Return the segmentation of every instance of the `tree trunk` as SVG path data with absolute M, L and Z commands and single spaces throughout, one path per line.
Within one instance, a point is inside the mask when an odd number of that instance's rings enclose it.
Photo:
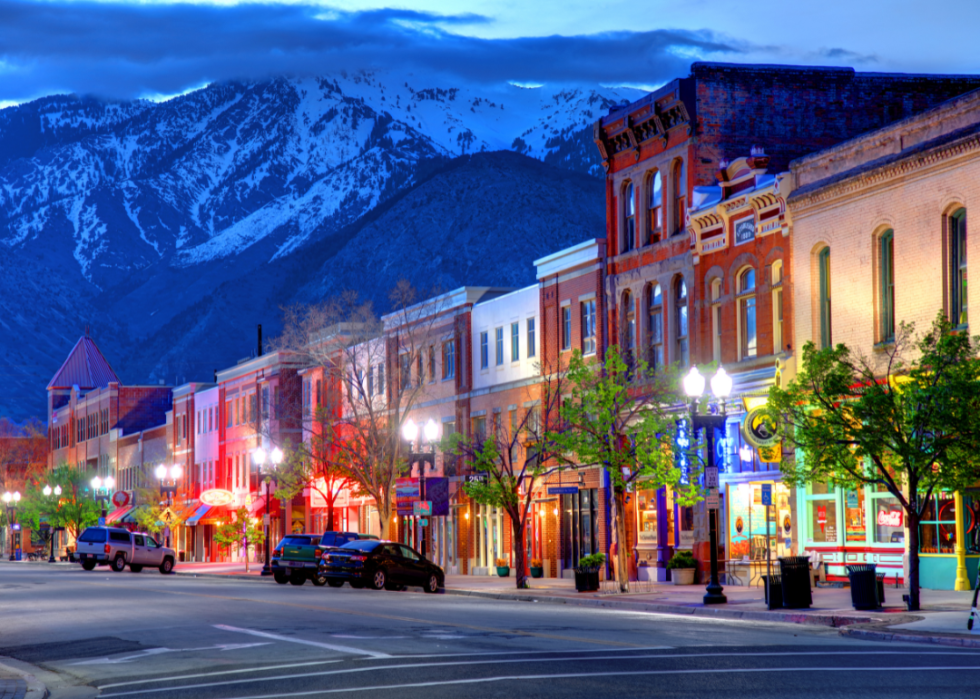
M 334 522 L 334 501 L 335 495 L 327 498 L 327 514 L 326 531 L 335 531 Z
M 629 578 L 626 554 L 626 543 L 625 500 L 625 490 L 621 487 L 616 487 L 614 491 L 614 528 L 616 532 L 616 579 L 621 593 L 629 592 Z
M 388 529 L 390 525 L 391 513 L 391 503 L 389 498 L 386 498 L 378 503 L 376 499 L 378 507 L 380 530 L 380 539 L 384 540 L 388 539 Z
M 909 526 L 909 574 L 908 578 L 909 598 L 909 603 L 908 607 L 909 611 L 919 611 L 920 607 L 919 582 L 919 534 L 918 527 L 920 518 L 918 514 L 914 512 L 907 512 L 907 522 Z
M 526 556 L 524 536 L 526 524 L 520 517 L 515 517 L 511 512 L 510 516 L 512 524 L 513 534 L 513 539 L 512 543 L 515 565 L 515 576 L 517 589 L 524 589 L 528 587 L 527 579 Z

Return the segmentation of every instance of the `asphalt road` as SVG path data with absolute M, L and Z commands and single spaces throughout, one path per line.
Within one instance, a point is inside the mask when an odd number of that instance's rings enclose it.
M 977 697 L 980 685 L 980 651 L 844 640 L 833 629 L 696 619 L 602 609 L 402 592 L 284 586 L 272 582 L 162 576 L 155 571 L 139 573 L 1 565 L 0 570 L 0 654 L 57 673 L 52 698 L 85 696 L 219 699 L 271 697 L 527 698 L 618 697 Z

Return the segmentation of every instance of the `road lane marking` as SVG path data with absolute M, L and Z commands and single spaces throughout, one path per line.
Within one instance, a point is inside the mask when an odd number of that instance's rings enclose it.
M 142 685 L 163 682 L 169 682 L 190 679 L 236 674 L 251 673 L 273 670 L 288 669 L 344 662 L 346 658 L 321 661 L 310 661 L 297 663 L 281 664 L 235 670 L 228 670 L 159 678 L 129 681 L 99 685 L 100 690 L 125 686 Z M 523 650 L 456 653 L 441 653 L 414 655 L 391 655 L 392 660 L 458 657 L 516 655 L 555 655 L 565 653 L 595 653 L 592 648 L 580 650 Z M 631 650 L 631 651 L 670 650 L 673 646 L 651 646 Z
M 147 591 L 182 596 L 189 596 L 237 602 L 282 606 L 355 616 L 421 624 L 431 627 L 433 620 L 416 618 L 322 606 L 251 598 L 209 594 L 152 588 L 140 588 Z M 643 647 L 633 643 L 533 632 L 516 629 L 503 629 L 470 625 L 453 622 L 440 622 L 440 625 L 449 627 L 474 630 L 488 633 L 566 641 L 631 649 L 637 649 Z M 86 583 L 94 586 L 130 588 L 122 585 L 106 584 L 95 582 Z
M 222 651 L 235 650 L 270 645 L 269 641 L 259 643 L 229 644 L 221 644 L 214 646 L 195 648 L 172 649 L 164 647 L 148 649 L 139 653 L 118 658 L 110 658 L 106 657 L 75 662 L 69 665 L 74 665 L 119 664 L 147 658 L 151 656 L 168 653 L 198 652 L 208 650 L 218 650 Z
M 392 670 L 511 664 L 539 662 L 581 662 L 582 657 L 559 657 L 555 658 L 524 658 L 422 663 L 406 663 L 386 665 L 375 665 L 307 673 L 254 678 L 168 687 L 164 688 L 101 694 L 100 697 L 115 697 L 217 687 L 231 685 L 290 680 Z M 872 651 L 856 653 L 851 651 L 811 652 L 757 653 L 723 653 L 589 656 L 588 661 L 611 661 L 626 662 L 642 659 L 676 659 L 722 657 L 728 659 L 742 657 L 760 657 L 845 655 L 849 657 L 856 655 L 922 655 L 964 656 L 980 660 L 980 653 L 963 653 L 884 651 Z M 699 672 L 702 670 L 686 670 L 682 672 Z M 605 673 L 618 675 L 628 673 Z M 669 671 L 648 671 L 652 673 Z
M 285 697 L 295 697 L 342 693 L 360 691 L 375 691 L 474 684 L 508 681 L 600 678 L 634 676 L 697 674 L 723 674 L 809 672 L 835 672 L 845 669 L 849 671 L 872 671 L 883 672 L 893 670 L 922 671 L 932 671 L 969 670 L 980 671 L 980 667 L 937 666 L 932 667 L 883 668 L 879 667 L 854 668 L 828 667 L 712 669 L 702 670 L 666 670 L 553 674 L 541 675 L 520 675 L 462 679 L 364 687 L 360 686 L 340 689 L 325 689 L 287 693 L 279 692 L 269 695 L 251 695 L 227 699 L 281 699 Z
M 224 625 L 217 624 L 213 627 L 227 631 L 241 633 L 259 637 L 328 649 L 333 651 L 347 653 L 357 655 L 364 655 L 376 658 L 390 658 L 390 655 L 382 652 L 362 649 L 344 645 L 330 644 L 291 637 L 267 632 Z

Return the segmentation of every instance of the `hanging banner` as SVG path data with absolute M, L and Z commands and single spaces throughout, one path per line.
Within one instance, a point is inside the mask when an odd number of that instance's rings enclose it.
M 396 479 L 395 492 L 396 511 L 399 516 L 412 516 L 413 512 L 414 502 L 419 501 L 419 486 L 417 478 L 408 477 Z

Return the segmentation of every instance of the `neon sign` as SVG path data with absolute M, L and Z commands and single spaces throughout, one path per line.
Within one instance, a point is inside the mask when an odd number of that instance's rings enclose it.
M 230 504 L 234 498 L 232 491 L 221 489 L 211 489 L 202 492 L 199 499 L 202 503 L 213 507 L 217 507 Z
M 890 527 L 901 527 L 903 524 L 903 513 L 901 510 L 887 511 L 888 512 L 882 510 L 877 512 L 877 523 L 879 526 Z

